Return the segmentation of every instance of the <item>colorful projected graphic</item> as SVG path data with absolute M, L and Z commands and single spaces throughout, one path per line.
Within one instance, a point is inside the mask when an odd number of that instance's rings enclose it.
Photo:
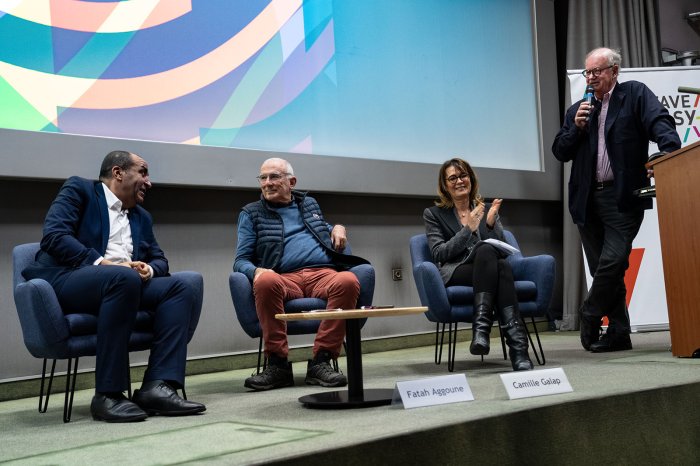
M 27 130 L 352 157 L 433 162 L 458 154 L 468 155 L 485 133 L 482 128 L 488 121 L 496 138 L 505 133 L 518 144 L 491 149 L 489 156 L 512 168 L 539 169 L 539 153 L 529 0 L 452 2 L 368 0 L 140 0 L 118 1 L 90 0 L 0 0 L 0 127 Z M 494 82 L 481 74 L 487 66 L 493 73 L 492 54 L 502 48 L 512 52 L 516 42 L 518 53 L 508 59 L 523 76 L 499 90 L 477 88 Z M 500 107 L 502 102 L 530 113 L 515 128 L 498 120 L 511 111 Z M 484 36 L 498 22 L 512 34 L 524 40 L 488 39 Z M 512 67 L 504 67 L 499 73 L 512 75 Z M 484 147 L 492 147 L 492 140 L 484 139 Z

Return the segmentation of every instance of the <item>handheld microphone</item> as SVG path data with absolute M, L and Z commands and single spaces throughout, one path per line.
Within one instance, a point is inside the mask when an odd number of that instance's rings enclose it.
M 588 85 L 585 90 L 583 98 L 590 106 L 589 113 L 586 117 L 586 121 L 589 121 L 593 110 L 593 103 L 592 105 L 594 95 L 594 91 L 592 85 Z

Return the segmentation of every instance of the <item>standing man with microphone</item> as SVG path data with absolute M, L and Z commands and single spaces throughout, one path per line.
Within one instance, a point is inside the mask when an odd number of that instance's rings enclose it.
M 560 162 L 572 161 L 569 189 L 569 209 L 573 220 L 578 226 L 583 246 L 593 281 L 587 296 L 579 310 L 581 341 L 583 348 L 594 352 L 606 352 L 632 349 L 624 279 L 633 242 L 642 223 L 645 209 L 652 208 L 652 199 L 635 197 L 632 191 L 650 185 L 645 164 L 648 159 L 649 141 L 656 142 L 660 151 L 671 152 L 681 147 L 673 119 L 648 87 L 637 81 L 618 82 L 621 60 L 620 52 L 609 48 L 597 48 L 586 56 L 583 74 L 594 95 L 574 103 L 566 112 L 564 123 L 554 140 L 552 151 Z M 600 337 L 602 316 L 608 316 L 609 322 L 607 332 Z

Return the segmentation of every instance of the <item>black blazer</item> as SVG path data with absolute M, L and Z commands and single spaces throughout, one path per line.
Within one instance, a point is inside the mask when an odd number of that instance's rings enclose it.
M 605 141 L 615 182 L 616 195 L 619 211 L 648 209 L 652 207 L 652 200 L 648 198 L 641 199 L 633 195 L 633 191 L 649 185 L 645 165 L 648 159 L 649 141 L 657 142 L 659 150 L 670 152 L 679 149 L 681 145 L 673 119 L 650 89 L 642 83 L 635 81 L 629 81 L 616 84 L 610 99 L 605 125 Z M 554 140 L 552 150 L 555 157 L 562 162 L 573 161 L 569 183 L 569 209 L 575 223 L 581 225 L 585 222 L 588 200 L 594 183 L 597 158 L 597 131 L 599 111 L 593 114 L 587 130 L 579 130 L 574 123 L 574 118 L 581 101 L 577 101 L 567 110 L 564 123 Z
M 489 228 L 486 223 L 487 215 L 484 215 L 476 231 L 472 232 L 460 224 L 452 208 L 443 208 L 432 206 L 424 210 L 423 217 L 426 229 L 426 235 L 433 260 L 437 265 L 444 283 L 448 283 L 457 267 L 465 262 L 471 251 L 480 240 L 490 238 L 504 240 L 502 225 L 498 216 L 493 229 Z M 489 210 L 491 204 L 486 204 L 485 213 Z

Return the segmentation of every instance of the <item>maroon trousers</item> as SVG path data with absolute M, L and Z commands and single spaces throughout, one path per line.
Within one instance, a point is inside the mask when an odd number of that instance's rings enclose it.
M 309 297 L 327 300 L 327 309 L 355 309 L 361 288 L 356 277 L 352 272 L 345 271 L 339 272 L 329 268 L 309 268 L 281 274 L 271 271 L 262 273 L 254 280 L 253 287 L 256 309 L 263 333 L 265 355 L 275 354 L 280 357 L 287 357 L 289 351 L 286 328 L 286 322 L 276 319 L 274 315 L 284 313 L 284 302 L 294 299 Z M 345 334 L 345 320 L 322 320 L 314 342 L 313 352 L 314 356 L 322 349 L 329 351 L 336 358 L 339 354 Z

